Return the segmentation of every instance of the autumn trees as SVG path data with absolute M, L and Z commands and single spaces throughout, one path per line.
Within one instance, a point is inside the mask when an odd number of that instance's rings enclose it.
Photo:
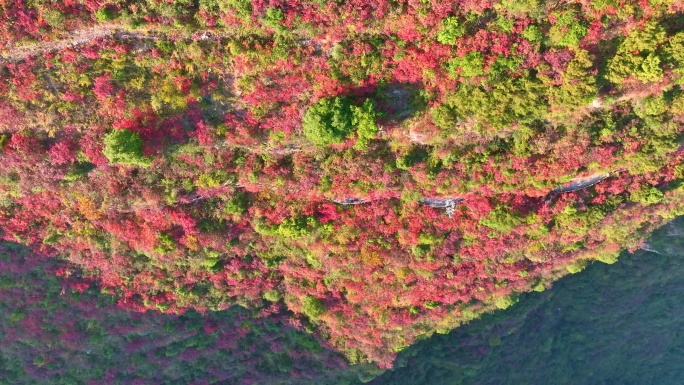
M 198 8 L 189 3 L 128 3 L 86 8 L 96 18 L 146 25 L 152 33 L 112 36 L 2 64 L 0 110 L 0 228 L 4 238 L 29 244 L 42 253 L 66 259 L 120 298 L 121 307 L 178 314 L 189 308 L 215 312 L 238 304 L 264 316 L 289 310 L 292 324 L 328 339 L 352 360 L 370 360 L 388 367 L 397 351 L 423 335 L 446 331 L 486 311 L 510 305 L 518 292 L 542 289 L 564 274 L 578 271 L 592 259 L 611 263 L 621 249 L 638 247 L 645 231 L 682 212 L 682 118 L 680 9 L 669 3 L 565 3 L 552 7 L 542 2 L 387 3 L 247 2 L 200 2 Z M 267 367 L 288 367 L 286 358 L 277 356 Z

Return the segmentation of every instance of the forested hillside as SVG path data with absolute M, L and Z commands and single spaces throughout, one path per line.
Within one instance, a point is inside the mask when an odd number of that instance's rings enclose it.
M 75 278 L 54 277 L 65 266 L 53 259 L 42 259 L 15 244 L 4 244 L 0 256 L 0 379 L 9 384 L 89 384 L 106 383 L 137 384 L 203 384 L 214 383 L 358 385 L 369 381 L 373 384 L 498 384 L 541 383 L 552 376 L 558 384 L 575 384 L 579 378 L 588 383 L 640 384 L 644 383 L 677 384 L 682 374 L 680 359 L 684 342 L 681 330 L 682 256 L 684 252 L 684 220 L 680 217 L 648 238 L 648 252 L 625 253 L 614 267 L 595 262 L 585 273 L 565 278 L 548 292 L 523 294 L 519 304 L 506 310 L 486 315 L 445 335 L 435 335 L 401 352 L 393 370 L 383 371 L 368 365 L 348 366 L 341 355 L 332 353 L 330 346 L 288 326 L 282 316 L 255 319 L 241 307 L 201 315 L 191 310 L 182 315 L 165 315 L 154 312 L 134 313 L 116 306 L 116 299 Z
M 65 265 L 53 259 L 43 259 L 15 244 L 3 243 L 0 248 L 0 383 L 5 384 L 89 384 L 191 384 L 198 385 L 214 383 L 241 384 L 358 384 L 358 373 L 366 374 L 365 368 L 350 368 L 342 356 L 325 343 L 288 325 L 284 317 L 257 318 L 239 306 L 223 311 L 200 314 L 191 310 L 181 315 L 166 315 L 151 311 L 140 313 L 121 308 L 113 296 L 99 292 L 95 286 L 75 276 L 65 278 L 63 273 Z
M 512 306 L 522 292 L 542 291 L 564 275 L 581 271 L 591 260 L 614 263 L 622 250 L 640 249 L 649 232 L 684 212 L 684 92 L 684 5 L 674 0 L 527 1 L 368 1 L 268 0 L 187 1 L 9 0 L 0 3 L 0 47 L 0 233 L 5 240 L 29 245 L 34 253 L 64 261 L 57 274 L 114 295 L 123 309 L 169 313 L 224 311 L 247 315 L 260 324 L 269 316 L 342 352 L 350 363 L 369 362 L 390 368 L 397 353 L 421 338 L 448 331 L 487 312 Z
M 502 312 L 487 315 L 445 336 L 436 336 L 413 346 L 400 354 L 396 370 L 388 371 L 369 383 L 374 385 L 405 384 L 498 384 L 544 383 L 551 377 L 555 384 L 640 384 L 655 383 L 667 385 L 678 385 L 684 372 L 680 359 L 684 346 L 682 307 L 684 258 L 684 218 L 680 217 L 655 233 L 649 240 L 651 252 L 625 253 L 613 267 L 595 263 L 583 273 L 562 279 L 549 292 L 525 294 L 518 305 Z

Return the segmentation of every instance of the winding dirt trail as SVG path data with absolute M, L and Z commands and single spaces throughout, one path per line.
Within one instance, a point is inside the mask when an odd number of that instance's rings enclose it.
M 551 193 L 563 193 L 572 192 L 585 189 L 594 185 L 600 182 L 609 177 L 610 177 L 610 173 L 602 173 L 584 177 L 574 179 L 562 186 L 551 191 Z
M 12 47 L 0 53 L 0 63 L 16 61 L 20 60 L 28 56 L 39 55 L 48 52 L 55 51 L 75 46 L 82 45 L 99 38 L 107 37 L 122 33 L 130 34 L 130 32 L 126 31 L 118 24 L 101 24 L 88 28 L 79 30 L 71 31 L 65 38 L 56 40 L 42 42 L 40 41 L 21 46 Z
M 112 23 L 110 24 L 99 24 L 92 27 L 71 31 L 64 38 L 50 41 L 42 41 L 32 42 L 25 45 L 6 48 L 0 51 L 0 64 L 22 60 L 27 56 L 37 56 L 49 52 L 58 51 L 67 48 L 86 44 L 99 38 L 114 37 L 121 39 L 152 40 L 157 40 L 171 37 L 183 39 L 202 40 L 206 40 L 212 38 L 220 38 L 234 36 L 234 32 L 222 32 L 206 30 L 192 33 L 177 31 L 167 31 L 152 27 L 141 29 L 130 30 L 120 24 Z

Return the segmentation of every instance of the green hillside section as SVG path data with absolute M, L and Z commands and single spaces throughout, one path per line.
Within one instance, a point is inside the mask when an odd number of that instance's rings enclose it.
M 0 384 L 80 385 L 93 384 L 236 384 L 291 385 L 328 383 L 335 384 L 356 382 L 358 368 L 348 368 L 341 355 L 319 340 L 284 323 L 282 317 L 260 318 L 238 306 L 222 311 L 203 314 L 191 311 L 181 315 L 167 315 L 151 311 L 142 313 L 126 310 L 117 305 L 117 298 L 101 293 L 80 277 L 80 272 L 53 261 L 38 258 L 19 245 L 0 242 Z

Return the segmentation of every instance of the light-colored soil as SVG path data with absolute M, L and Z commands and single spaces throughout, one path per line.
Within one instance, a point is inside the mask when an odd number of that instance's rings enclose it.
M 217 37 L 226 37 L 234 34 L 225 32 L 203 31 L 192 33 L 177 31 L 170 31 L 161 27 L 151 27 L 144 29 L 139 29 L 131 30 L 120 24 L 114 23 L 108 24 L 99 24 L 92 27 L 76 30 L 70 32 L 62 38 L 48 41 L 38 41 L 6 48 L 0 51 L 0 63 L 13 62 L 21 60 L 28 56 L 38 56 L 48 52 L 52 52 L 61 50 L 86 44 L 94 40 L 102 38 L 115 37 L 121 39 L 148 40 L 158 40 L 167 37 L 166 35 L 173 35 L 181 39 L 205 40 Z
M 66 37 L 62 39 L 43 42 L 39 41 L 24 45 L 12 47 L 0 53 L 0 63 L 5 62 L 9 62 L 21 60 L 27 56 L 34 56 L 42 54 L 46 52 L 56 51 L 70 47 L 82 45 L 99 38 L 112 36 L 118 33 L 131 33 L 125 31 L 120 25 L 114 24 L 100 24 L 93 27 L 70 32 Z
M 577 178 L 559 188 L 553 190 L 552 192 L 559 193 L 571 192 L 581 190 L 592 186 L 602 181 L 611 175 L 606 173 L 601 173 L 581 178 Z

